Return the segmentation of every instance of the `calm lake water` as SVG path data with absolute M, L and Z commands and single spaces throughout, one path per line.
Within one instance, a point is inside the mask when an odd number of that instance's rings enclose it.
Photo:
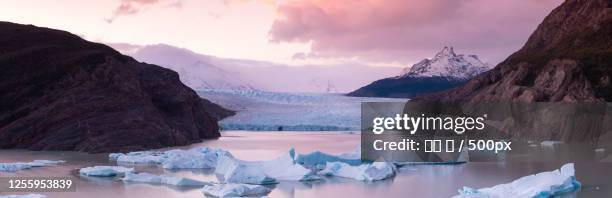
M 562 160 L 544 160 L 537 162 L 486 163 L 478 162 L 455 165 L 416 165 L 403 167 L 395 178 L 376 182 L 364 182 L 339 178 L 327 178 L 323 181 L 307 182 L 285 182 L 272 186 L 273 190 L 268 196 L 273 198 L 296 197 L 449 197 L 457 194 L 457 190 L 463 186 L 478 187 L 486 187 L 508 182 L 526 175 L 556 169 L 567 162 Z M 75 152 L 60 152 L 8 150 L 0 150 L 0 162 L 27 162 L 37 159 L 64 160 L 68 162 L 58 166 L 35 168 L 12 173 L 0 172 L 0 177 L 73 176 L 76 181 L 77 192 L 51 193 L 39 193 L 54 197 L 86 198 L 127 197 L 146 197 L 150 198 L 175 197 L 205 197 L 198 188 L 181 188 L 144 184 L 126 184 L 121 181 L 105 178 L 85 178 L 78 175 L 78 168 L 96 165 L 116 165 L 108 161 L 108 154 L 90 154 Z M 317 150 L 335 154 L 352 151 L 360 142 L 360 134 L 335 132 L 251 132 L 229 131 L 223 133 L 223 137 L 217 140 L 206 141 L 182 148 L 202 146 L 222 148 L 228 150 L 238 158 L 246 160 L 265 160 L 272 159 L 286 152 L 292 147 L 299 153 L 305 153 Z M 584 185 L 580 191 L 566 197 L 612 197 L 612 163 L 586 161 L 575 161 L 577 179 Z M 216 181 L 217 179 L 211 170 L 206 171 L 198 170 L 167 171 L 154 166 L 135 166 L 137 171 L 174 175 L 207 181 Z M 543 149 L 538 146 L 531 149 Z M 0 192 L 0 196 L 8 194 Z M 540 153 L 531 151 L 527 153 Z

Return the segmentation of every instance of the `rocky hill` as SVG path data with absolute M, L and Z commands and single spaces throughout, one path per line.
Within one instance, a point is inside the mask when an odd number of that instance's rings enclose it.
M 612 101 L 612 1 L 606 0 L 567 0 L 549 14 L 530 37 L 524 46 L 490 71 L 479 75 L 462 86 L 448 91 L 415 98 L 419 101 L 470 101 L 474 102 L 489 101 L 524 101 L 528 102 L 547 101 Z
M 104 45 L 86 41 L 75 35 L 63 31 L 5 22 L 0 22 L 0 121 L 0 149 L 15 148 L 37 150 L 68 150 L 94 152 L 103 152 L 137 150 L 189 144 L 200 141 L 205 138 L 219 138 L 217 120 L 206 110 L 212 103 L 202 99 L 192 90 L 181 83 L 176 72 L 155 65 L 140 63 Z M 213 107 L 216 113 L 228 113 L 223 108 Z

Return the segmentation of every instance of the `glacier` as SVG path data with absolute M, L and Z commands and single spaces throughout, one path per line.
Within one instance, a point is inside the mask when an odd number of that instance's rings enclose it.
M 151 173 L 138 173 L 126 172 L 124 177 L 122 180 L 125 182 L 135 182 L 155 184 L 162 184 L 178 186 L 198 186 L 213 185 L 208 182 L 204 182 L 186 178 L 180 177 L 167 176 L 150 174 Z
M 575 171 L 573 162 L 564 165 L 559 169 L 527 176 L 520 178 L 510 183 L 497 185 L 492 187 L 477 189 L 465 187 L 457 191 L 461 194 L 456 196 L 456 198 L 469 197 L 489 197 L 493 198 L 500 197 L 535 197 L 540 198 L 556 196 L 575 191 L 579 189 L 582 185 L 575 179 Z
M 66 162 L 62 160 L 35 160 L 31 162 L 24 162 L 4 163 L 0 163 L 0 172 L 13 172 L 21 170 L 28 169 L 35 167 L 39 167 L 55 165 Z
M 126 173 L 130 173 L 134 171 L 134 169 L 120 166 L 92 166 L 94 167 L 89 167 L 81 168 L 79 171 L 80 174 L 86 176 L 107 177 L 122 176 L 126 174 Z
M 220 125 L 223 130 L 279 131 L 356 131 L 360 130 L 360 108 L 361 102 L 405 102 L 409 99 L 385 98 L 350 97 L 339 94 L 317 93 L 287 93 L 269 92 L 254 90 L 232 90 L 210 89 L 203 89 L 196 91 L 200 96 L 209 100 L 226 108 L 237 111 L 236 115 L 224 119 L 220 121 Z
M 250 196 L 264 195 L 270 192 L 269 188 L 260 185 L 238 184 L 218 184 L 214 185 L 204 186 L 201 191 L 206 195 L 217 197 L 243 197 Z

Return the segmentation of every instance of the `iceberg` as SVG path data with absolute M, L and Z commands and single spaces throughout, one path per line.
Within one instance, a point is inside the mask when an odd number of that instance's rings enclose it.
M 350 153 L 346 153 L 338 155 L 333 155 L 325 153 L 319 151 L 315 151 L 308 154 L 300 154 L 295 158 L 295 162 L 307 168 L 314 170 L 320 170 L 324 168 L 328 162 L 340 162 L 355 166 L 362 164 L 360 156 L 360 149 L 359 147 Z
M 203 186 L 202 191 L 205 195 L 217 197 L 240 197 L 251 196 L 264 195 L 270 192 L 269 188 L 260 185 L 238 184 L 215 184 L 217 185 Z
M 392 177 L 396 174 L 396 168 L 394 164 L 387 162 L 377 162 L 362 164 L 357 166 L 353 166 L 349 164 L 342 162 L 327 162 L 325 168 L 318 173 L 329 176 L 334 176 L 354 179 L 364 181 L 374 181 L 383 180 Z
M 5 163 L 0 163 L 0 171 L 7 172 L 13 172 L 21 170 L 28 169 L 35 167 L 41 167 L 45 166 L 56 165 L 60 163 L 64 163 L 66 161 L 58 160 L 35 160 L 31 162 L 25 162 Z
M 164 169 L 191 169 L 214 168 L 216 165 L 218 156 L 229 152 L 221 149 L 213 149 L 205 147 L 200 147 L 187 150 L 183 150 L 177 149 L 163 152 L 155 151 L 142 151 L 126 153 L 127 154 L 119 153 L 110 153 L 108 158 L 112 161 L 116 161 L 119 164 L 161 164 Z
M 130 152 L 125 154 L 121 153 L 110 153 L 108 158 L 112 161 L 117 161 L 118 164 L 157 164 L 161 163 L 162 159 L 162 154 L 164 154 L 160 152 L 146 151 L 140 151 L 136 152 Z
M 220 158 L 215 171 L 216 174 L 220 174 L 222 177 L 222 181 L 226 183 L 231 183 L 254 184 L 270 184 L 277 183 L 276 179 L 269 177 L 263 170 L 256 166 L 251 165 L 239 160 L 235 159 L 232 157 L 224 155 Z
M 543 141 L 539 144 L 543 147 L 546 147 L 551 148 L 562 144 L 565 143 L 561 141 L 557 141 L 547 140 L 548 141 Z
M 217 163 L 217 152 L 209 149 L 199 150 L 191 149 L 193 150 L 174 150 L 168 151 L 164 153 L 164 159 L 161 166 L 165 169 L 199 169 L 214 168 Z
M 134 171 L 134 169 L 133 168 L 129 168 L 118 166 L 92 166 L 94 167 L 89 167 L 81 168 L 78 172 L 82 175 L 88 176 L 107 177 L 122 176 L 129 172 L 130 173 Z
M 215 173 L 223 175 L 227 182 L 235 181 L 232 183 L 243 183 L 260 184 L 268 182 L 274 183 L 278 180 L 291 181 L 302 181 L 323 179 L 312 171 L 296 163 L 294 159 L 295 157 L 295 151 L 292 147 L 287 153 L 272 160 L 266 161 L 244 161 L 236 159 L 234 157 L 227 155 L 223 155 L 219 160 Z M 257 178 L 261 180 L 258 182 L 244 182 L 245 178 L 238 178 L 238 176 L 242 177 Z M 270 180 L 266 181 L 267 177 L 274 180 L 274 181 Z
M 554 171 L 544 172 L 533 175 L 526 176 L 518 179 L 510 183 L 497 185 L 492 187 L 477 189 L 467 187 L 457 190 L 460 194 L 456 196 L 456 198 L 467 197 L 549 197 L 556 196 L 575 191 L 579 189 L 581 185 L 575 178 L 575 171 L 573 163 L 563 165 L 560 169 Z
M 23 195 L 0 195 L 0 198 L 46 198 L 47 196 L 39 194 L 27 194 Z
M 125 182 L 137 182 L 155 184 L 162 184 L 178 186 L 200 186 L 211 185 L 211 183 L 199 181 L 191 179 L 180 177 L 154 175 L 149 173 L 138 173 L 126 172 L 124 177 L 122 180 Z

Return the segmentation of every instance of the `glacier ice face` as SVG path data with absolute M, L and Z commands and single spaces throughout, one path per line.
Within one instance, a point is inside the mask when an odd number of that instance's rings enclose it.
M 278 131 L 358 131 L 360 128 L 360 112 L 361 102 L 406 102 L 408 99 L 353 97 L 344 96 L 340 94 L 291 93 L 279 93 L 249 90 L 219 90 L 208 89 L 204 90 L 197 90 L 199 95 L 212 101 L 224 107 L 237 111 L 236 115 L 224 119 L 219 122 L 222 129 L 227 130 Z
M 39 194 L 26 194 L 22 195 L 0 195 L 0 198 L 46 198 L 47 196 Z
M 126 172 L 124 177 L 122 180 L 125 182 L 137 182 L 155 184 L 162 184 L 178 186 L 200 186 L 211 185 L 211 183 L 199 181 L 191 179 L 180 177 L 154 175 L 149 173 L 138 173 Z
M 66 161 L 58 160 L 35 160 L 31 162 L 25 162 L 5 163 L 0 163 L 0 171 L 7 172 L 13 172 L 21 170 L 28 169 L 35 167 L 40 167 L 47 166 L 56 165 L 60 163 L 64 163 Z
M 383 180 L 392 177 L 396 174 L 396 167 L 391 163 L 385 162 L 381 162 L 367 163 L 355 166 L 352 166 L 346 163 L 342 162 L 328 162 L 323 170 L 322 169 L 319 173 L 324 175 L 341 177 L 364 181 L 374 181 Z
M 217 197 L 242 197 L 251 196 L 264 195 L 270 192 L 269 188 L 260 185 L 238 184 L 217 184 L 215 185 L 203 186 L 202 191 L 205 195 Z
M 467 187 L 463 187 L 463 189 L 459 189 L 460 195 L 454 196 L 459 198 L 462 197 L 551 197 L 575 191 L 579 189 L 581 185 L 575 178 L 575 171 L 573 163 L 563 165 L 560 169 L 554 171 L 544 172 L 533 175 L 526 176 L 518 179 L 510 183 L 502 184 L 487 188 L 476 189 Z
M 80 168 L 79 172 L 81 175 L 90 176 L 105 177 L 122 176 L 129 172 L 133 172 L 134 170 L 133 168 L 129 168 L 120 166 L 95 166 L 91 167 Z

